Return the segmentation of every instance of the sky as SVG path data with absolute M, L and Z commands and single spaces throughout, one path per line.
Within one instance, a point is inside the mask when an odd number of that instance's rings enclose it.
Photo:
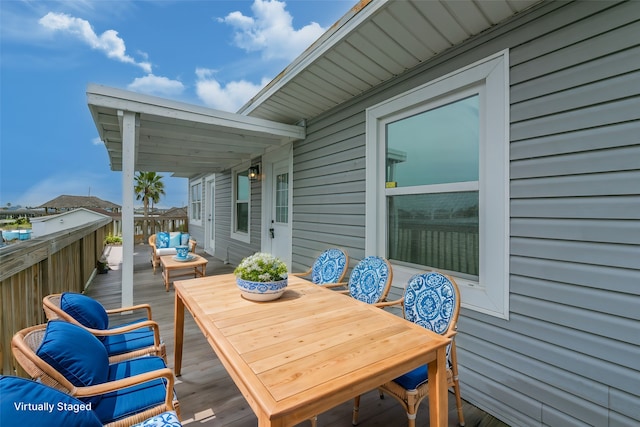
M 99 137 L 87 105 L 86 88 L 91 83 L 133 91 L 231 112 L 235 112 L 338 20 L 357 2 L 353 0 L 220 1 L 216 0 L 0 0 L 0 207 L 15 206 L 36 207 L 60 195 L 94 196 L 122 205 L 121 173 L 110 170 L 107 152 Z M 163 173 L 166 194 L 156 206 L 163 208 L 186 206 L 188 202 L 187 180 Z

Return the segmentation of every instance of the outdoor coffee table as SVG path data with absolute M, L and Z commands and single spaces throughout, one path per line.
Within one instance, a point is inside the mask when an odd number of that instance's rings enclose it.
M 187 261 L 177 260 L 176 255 L 167 255 L 160 258 L 162 269 L 162 276 L 164 280 L 165 288 L 168 293 L 171 280 L 173 278 L 190 276 L 196 278 L 206 276 L 206 271 L 207 259 L 196 254 L 190 253 Z M 181 272 L 176 275 L 176 270 L 193 270 L 188 272 Z

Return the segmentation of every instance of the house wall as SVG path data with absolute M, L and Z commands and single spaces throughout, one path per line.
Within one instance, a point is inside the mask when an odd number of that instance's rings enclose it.
M 317 254 L 326 247 L 340 246 L 348 250 L 353 265 L 365 255 L 365 108 L 510 47 L 510 214 L 510 316 L 508 321 L 464 309 L 459 322 L 458 350 L 462 397 L 515 426 L 632 426 L 640 422 L 640 199 L 640 2 L 579 1 L 575 2 L 548 2 L 415 68 L 320 117 L 308 120 L 307 139 L 294 145 L 293 232 L 293 267 L 301 269 L 310 265 Z M 395 286 L 391 295 L 400 295 L 403 290 Z
M 261 232 L 261 181 L 251 182 L 250 221 L 250 244 L 231 238 L 232 216 L 232 173 L 228 171 L 215 175 L 215 251 L 214 256 L 233 265 L 237 265 L 243 258 L 259 251 L 261 246 L 260 236 Z M 199 177 L 203 182 L 202 213 L 202 224 L 189 223 L 189 230 L 193 237 L 197 239 L 199 248 L 204 248 L 206 244 L 205 239 L 207 239 L 205 227 L 207 221 L 206 214 L 207 210 L 206 189 L 205 180 Z M 195 181 L 190 180 L 190 185 Z M 259 158 L 254 161 L 259 162 Z

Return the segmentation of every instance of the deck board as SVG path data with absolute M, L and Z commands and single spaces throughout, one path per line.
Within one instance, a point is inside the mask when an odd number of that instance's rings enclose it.
M 185 313 L 185 322 L 182 373 L 175 386 L 180 403 L 183 424 L 216 427 L 256 427 L 257 419 L 188 312 Z M 162 275 L 159 270 L 154 274 L 150 261 L 150 251 L 147 245 L 136 245 L 134 252 L 134 304 L 147 303 L 151 305 L 154 319 L 159 323 L 162 339 L 166 343 L 169 368 L 173 368 L 174 348 L 173 338 L 174 326 L 174 290 L 165 291 Z M 380 400 L 377 391 L 371 391 L 361 397 L 359 427 L 406 427 L 406 417 L 399 403 L 390 397 Z M 90 296 L 97 299 L 107 308 L 115 308 L 121 306 L 121 273 L 119 261 L 120 252 L 115 248 L 109 253 L 109 263 L 112 270 L 105 274 L 96 276 L 86 292 Z M 318 416 L 318 426 L 341 427 L 351 427 L 352 401 L 348 401 Z M 463 408 L 467 427 L 506 427 L 503 423 L 464 401 Z M 209 260 L 206 270 L 206 276 L 233 272 L 233 267 L 198 250 L 197 252 Z M 424 402 L 418 411 L 417 426 L 429 425 L 428 402 Z M 457 416 L 453 394 L 449 392 L 449 426 L 457 426 Z M 113 322 L 130 320 L 131 316 L 125 315 Z M 306 421 L 303 426 L 310 425 Z

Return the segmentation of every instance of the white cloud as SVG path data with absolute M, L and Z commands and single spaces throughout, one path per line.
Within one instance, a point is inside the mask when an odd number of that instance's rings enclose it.
M 166 77 L 152 75 L 151 73 L 146 76 L 134 79 L 134 81 L 128 85 L 128 89 L 134 91 L 154 95 L 166 97 L 171 97 L 181 95 L 185 88 L 182 82 L 176 80 L 172 80 Z
M 209 107 L 230 112 L 235 112 L 266 85 L 271 80 L 264 77 L 259 85 L 243 80 L 230 82 L 224 86 L 213 77 L 215 71 L 210 69 L 198 68 L 196 71 L 197 78 L 196 85 L 196 91 L 199 98 Z
M 58 31 L 65 32 L 79 38 L 93 49 L 104 52 L 109 58 L 117 60 L 121 62 L 138 66 L 146 72 L 151 73 L 152 66 L 149 62 L 145 61 L 138 62 L 126 53 L 125 41 L 119 37 L 117 31 L 113 30 L 107 30 L 98 36 L 94 31 L 90 23 L 84 19 L 78 18 L 62 13 L 49 12 L 39 20 L 40 25 L 52 31 Z
M 98 137 L 96 137 L 91 140 L 92 145 L 98 146 L 102 146 L 103 145 L 103 141 Z
M 231 26 L 235 29 L 234 40 L 235 45 L 249 52 L 261 51 L 263 59 L 270 60 L 282 59 L 291 61 L 324 33 L 326 29 L 322 28 L 318 23 L 313 22 L 297 30 L 293 28 L 293 18 L 285 9 L 287 3 L 275 0 L 255 0 L 252 6 L 254 17 L 247 17 L 237 10 L 218 20 Z

